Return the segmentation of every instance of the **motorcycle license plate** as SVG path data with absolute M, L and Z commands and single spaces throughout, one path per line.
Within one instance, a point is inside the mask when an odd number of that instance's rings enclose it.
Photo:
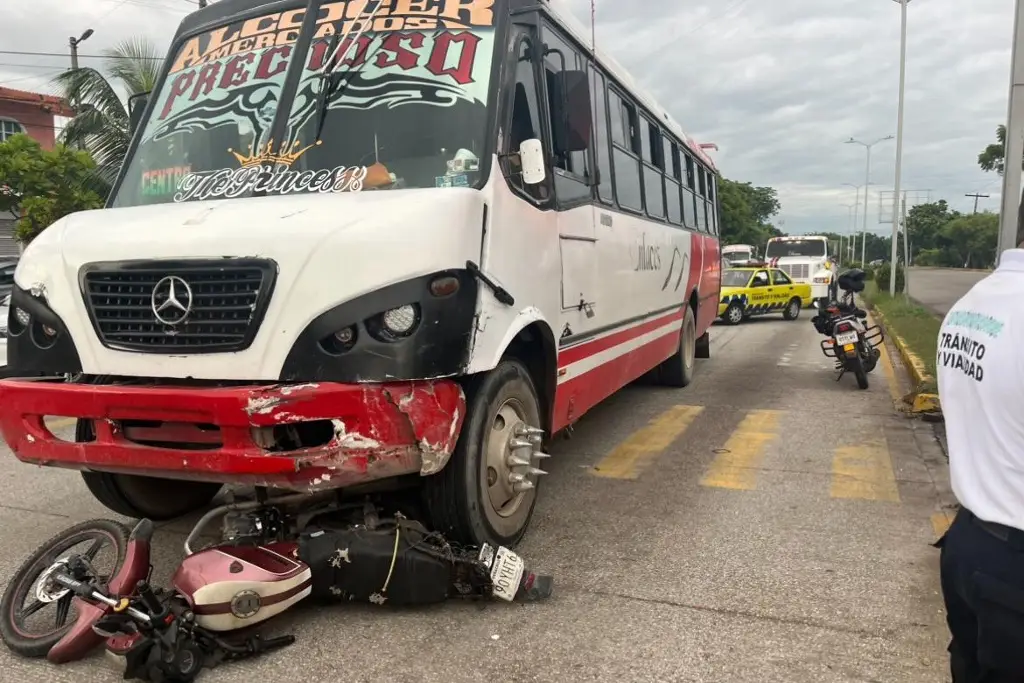
M 518 590 L 525 568 L 525 562 L 515 553 L 504 547 L 499 547 L 496 552 L 490 575 L 493 584 L 492 593 L 495 597 L 509 602 L 513 601 Z
M 842 333 L 837 335 L 835 339 L 838 346 L 844 346 L 850 344 L 855 344 L 857 340 L 857 334 L 854 332 L 850 332 L 848 333 Z

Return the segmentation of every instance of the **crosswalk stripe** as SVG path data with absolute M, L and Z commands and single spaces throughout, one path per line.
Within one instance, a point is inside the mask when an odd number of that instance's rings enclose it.
M 831 498 L 901 502 L 887 443 L 884 438 L 857 445 L 842 447 L 835 450 L 832 467 Z
M 598 463 L 593 472 L 596 476 L 621 479 L 637 479 L 645 467 L 683 433 L 703 410 L 702 406 L 677 405 L 664 412 L 644 427 L 629 437 Z
M 767 445 L 778 436 L 780 418 L 784 411 L 770 410 L 753 410 L 748 413 L 710 465 L 701 482 L 702 486 L 739 490 L 752 490 L 756 488 L 756 475 Z

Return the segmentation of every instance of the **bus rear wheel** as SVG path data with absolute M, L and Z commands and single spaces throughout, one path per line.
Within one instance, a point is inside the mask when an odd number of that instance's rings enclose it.
M 178 480 L 132 475 L 90 471 L 82 471 L 81 476 L 93 497 L 112 512 L 131 518 L 147 518 L 154 521 L 164 521 L 174 519 L 206 507 L 221 490 L 222 484 L 216 483 Z M 76 441 L 82 442 L 92 439 L 92 426 L 90 421 L 79 420 L 76 427 Z
M 540 452 L 542 439 L 540 402 L 534 384 L 526 367 L 516 359 L 505 359 L 493 370 L 472 380 L 467 389 L 467 415 L 454 452 L 443 470 L 426 478 L 423 483 L 423 495 L 431 526 L 453 541 L 464 544 L 514 547 L 526 533 L 536 505 L 540 473 L 536 455 Z
M 696 324 L 693 310 L 688 304 L 684 309 L 684 318 L 680 338 L 679 346 L 675 354 L 659 366 L 659 376 L 663 385 L 680 388 L 687 387 L 693 380 L 697 347 Z

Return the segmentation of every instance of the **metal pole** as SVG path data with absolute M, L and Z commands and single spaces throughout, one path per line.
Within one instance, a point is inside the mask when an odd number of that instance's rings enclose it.
M 894 0 L 899 2 L 901 6 L 901 40 L 900 73 L 897 127 L 895 174 L 895 183 L 893 203 L 893 228 L 892 235 L 890 281 L 889 286 L 890 296 L 895 296 L 895 292 L 898 251 L 899 203 L 901 196 L 901 177 L 903 134 L 906 55 L 907 29 L 907 5 L 910 0 Z
M 856 229 L 859 216 L 860 198 L 859 191 L 860 193 L 860 187 L 856 188 L 853 222 L 850 230 L 853 242 L 853 247 L 854 251 L 851 256 L 851 260 L 855 257 L 856 241 Z
M 901 220 L 903 233 L 903 241 L 905 265 L 904 293 L 908 296 L 910 295 L 910 279 L 908 269 L 911 263 L 911 255 L 910 255 L 907 219 L 906 197 L 904 193 L 902 200 Z
M 1016 247 L 1021 196 L 1022 157 L 1024 159 L 1024 44 L 1024 2 L 1017 0 L 1013 37 L 1011 76 L 1006 129 L 1006 142 L 1004 156 L 1004 168 L 1002 190 L 999 240 L 997 250 L 997 263 L 1002 252 Z
M 865 262 L 865 255 L 866 237 L 868 218 L 868 193 L 870 185 L 870 175 L 871 149 L 872 145 L 867 145 L 867 158 L 866 165 L 865 186 L 864 204 L 863 227 L 861 238 L 861 267 Z

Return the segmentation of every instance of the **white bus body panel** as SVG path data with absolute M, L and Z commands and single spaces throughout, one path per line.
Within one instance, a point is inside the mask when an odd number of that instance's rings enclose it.
M 84 373 L 149 377 L 236 380 L 277 380 L 293 343 L 311 320 L 339 304 L 396 282 L 448 268 L 464 268 L 466 261 L 479 259 L 484 210 L 484 195 L 471 189 L 446 188 L 337 194 L 277 196 L 99 210 L 70 215 L 47 229 L 27 247 L 14 277 L 23 290 L 43 286 L 49 306 L 64 320 L 80 356 Z M 167 355 L 113 350 L 101 345 L 90 321 L 79 285 L 79 270 L 84 263 L 145 259 L 260 257 L 274 259 L 280 268 L 266 315 L 250 348 L 232 353 Z

